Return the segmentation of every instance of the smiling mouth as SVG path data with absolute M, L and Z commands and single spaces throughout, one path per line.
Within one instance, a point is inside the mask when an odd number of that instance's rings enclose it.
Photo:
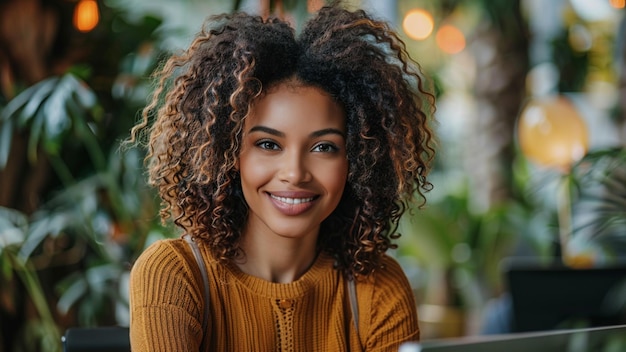
M 295 198 L 281 197 L 270 194 L 270 197 L 283 203 L 292 205 L 296 205 L 313 201 L 316 197 L 299 198 Z

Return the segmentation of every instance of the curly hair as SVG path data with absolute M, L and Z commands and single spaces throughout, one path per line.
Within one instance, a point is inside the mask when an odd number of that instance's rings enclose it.
M 375 19 L 363 10 L 350 11 L 334 4 L 324 7 L 306 23 L 299 36 L 288 23 L 277 18 L 264 18 L 243 13 L 225 14 L 210 17 L 188 49 L 180 54 L 171 56 L 156 73 L 157 83 L 150 104 L 143 110 L 143 120 L 131 131 L 131 140 L 136 141 L 143 130 L 149 134 L 147 157 L 150 183 L 158 189 L 162 201 L 161 216 L 164 222 L 169 218 L 186 232 L 206 242 L 217 259 L 227 261 L 243 255 L 239 243 L 248 210 L 236 169 L 244 121 L 255 101 L 271 87 L 292 78 L 304 84 L 318 87 L 330 94 L 345 109 L 347 130 L 348 180 L 338 207 L 321 225 L 317 248 L 335 256 L 340 269 L 352 276 L 366 276 L 380 266 L 382 255 L 390 248 L 395 248 L 397 224 L 408 203 L 417 196 L 423 205 L 426 201 L 424 194 L 433 187 L 426 177 L 434 156 L 434 137 L 430 125 L 435 110 L 434 97 L 425 88 L 419 65 L 410 58 L 403 42 L 387 23 Z

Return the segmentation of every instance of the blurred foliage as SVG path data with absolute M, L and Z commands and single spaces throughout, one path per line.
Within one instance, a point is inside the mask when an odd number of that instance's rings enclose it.
M 419 266 L 425 268 L 424 275 L 443 275 L 449 278 L 449 287 L 442 293 L 448 297 L 432 297 L 429 290 L 434 288 L 436 296 L 441 294 L 440 288 L 424 286 L 420 294 L 426 303 L 438 302 L 458 307 L 470 308 L 482 305 L 485 297 L 494 295 L 501 289 L 499 262 L 508 252 L 512 246 L 517 235 L 514 224 L 516 219 L 513 204 L 503 204 L 483 213 L 471 212 L 467 184 L 431 197 L 426 208 L 419 210 L 413 209 L 403 217 L 399 230 L 404 235 L 401 240 L 399 252 L 403 256 L 408 256 L 416 259 Z M 489 293 L 484 290 L 494 290 Z
M 503 259 L 510 256 L 531 257 L 543 263 L 562 261 L 561 252 L 558 194 L 562 182 L 567 182 L 571 203 L 573 224 L 568 249 L 575 256 L 570 264 L 587 266 L 609 264 L 626 254 L 626 188 L 624 148 L 594 149 L 568 171 L 542 169 L 525 158 L 515 143 L 514 130 L 490 134 L 489 129 L 517 116 L 522 106 L 507 105 L 517 102 L 510 97 L 522 97 L 530 92 L 522 86 L 516 87 L 507 98 L 493 94 L 497 87 L 514 88 L 500 83 L 515 70 L 509 64 L 522 68 L 519 52 L 496 40 L 490 42 L 474 40 L 484 38 L 498 38 L 521 45 L 532 43 L 531 33 L 523 27 L 529 20 L 507 0 L 482 0 L 478 1 L 447 0 L 439 2 L 405 2 L 407 12 L 412 6 L 425 8 L 436 16 L 436 25 L 451 22 L 462 28 L 468 40 L 468 51 L 439 60 L 436 47 L 420 51 L 415 49 L 413 55 L 435 57 L 435 80 L 440 80 L 444 65 L 464 65 L 465 71 L 447 79 L 453 83 L 441 89 L 441 95 L 467 94 L 471 103 L 452 110 L 452 114 L 461 114 L 441 123 L 458 123 L 464 131 L 479 121 L 472 138 L 460 138 L 454 135 L 439 146 L 438 161 L 430 178 L 435 184 L 434 190 L 427 195 L 428 201 L 424 209 L 413 209 L 401 219 L 398 255 L 405 268 L 418 268 L 407 271 L 422 304 L 445 304 L 462 309 L 482 311 L 487 300 L 497 298 L 506 288 L 500 265 Z M 564 22 L 562 30 L 546 44 L 551 50 L 551 59 L 559 73 L 558 91 L 584 95 L 589 88 L 590 79 L 609 76 L 612 72 L 610 44 L 615 34 L 605 28 L 609 25 L 585 23 L 576 17 L 574 21 Z M 511 153 L 503 160 L 494 160 L 512 173 L 499 173 L 499 177 L 506 177 L 506 195 L 486 208 L 476 207 L 478 187 L 495 183 L 486 170 L 487 166 L 476 163 L 475 153 L 494 154 L 505 142 L 511 142 Z M 574 26 L 591 40 L 588 47 L 581 45 L 574 48 L 570 26 Z M 475 86 L 462 79 L 463 73 L 477 81 L 479 75 L 490 72 L 491 76 L 482 76 L 486 88 L 482 97 Z M 506 107 L 507 113 L 485 123 L 486 116 Z M 489 64 L 482 67 L 476 65 L 480 55 L 490 58 Z M 476 106 L 478 98 L 486 98 L 493 104 Z M 457 148 L 471 149 L 472 153 L 452 154 Z M 429 45 L 426 41 L 410 45 L 424 49 Z M 476 109 L 475 116 L 470 116 L 461 109 Z M 474 139 L 477 145 L 469 148 L 467 139 Z
M 15 96 L 0 99 L 0 170 L 5 172 L 12 153 L 19 155 L 20 151 L 13 137 L 19 135 L 27 141 L 26 155 L 29 166 L 42 161 L 50 164 L 54 172 L 46 181 L 35 210 L 26 214 L 16 208 L 0 207 L 0 285 L 2 289 L 0 304 L 0 350 L 15 351 L 61 351 L 60 336 L 69 326 L 124 325 L 128 320 L 127 297 L 125 284 L 130 264 L 143 249 L 149 235 L 157 233 L 160 238 L 170 236 L 159 224 L 156 196 L 145 184 L 143 169 L 143 155 L 137 150 L 120 150 L 120 141 L 125 139 L 150 89 L 150 74 L 157 64 L 160 56 L 156 31 L 162 21 L 149 15 L 135 22 L 129 22 L 122 11 L 101 5 L 101 21 L 96 29 L 86 34 L 76 34 L 68 40 L 68 66 L 60 75 L 56 72 L 30 86 L 17 80 L 14 86 Z
M 60 77 L 51 77 L 43 80 L 24 90 L 4 107 L 0 116 L 1 126 L 0 135 L 2 139 L 0 146 L 0 168 L 5 168 L 11 148 L 12 137 L 15 130 L 28 130 L 29 136 L 28 150 L 27 154 L 30 162 L 35 162 L 40 148 L 47 154 L 54 157 L 58 157 L 63 143 L 72 128 L 80 140 L 91 140 L 93 135 L 86 124 L 90 115 L 95 116 L 96 96 L 94 92 L 74 75 L 70 72 Z
M 620 148 L 612 148 L 590 152 L 572 168 L 570 187 L 572 194 L 572 237 L 569 244 L 570 251 L 574 257 L 587 257 L 586 262 L 595 263 L 611 263 L 625 255 L 626 251 L 626 149 Z

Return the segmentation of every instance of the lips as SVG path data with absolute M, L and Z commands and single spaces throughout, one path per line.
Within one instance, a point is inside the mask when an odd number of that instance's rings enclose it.
M 270 201 L 276 209 L 285 215 L 290 216 L 294 216 L 299 215 L 307 211 L 314 206 L 316 199 L 317 201 L 318 196 L 309 192 L 282 192 L 278 193 L 268 193 Z

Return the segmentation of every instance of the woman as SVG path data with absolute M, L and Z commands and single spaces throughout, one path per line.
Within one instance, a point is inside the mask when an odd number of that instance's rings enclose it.
M 185 53 L 170 58 L 159 73 L 159 84 L 141 122 L 133 131 L 133 140 L 149 125 L 148 153 L 150 180 L 163 199 L 162 219 L 171 219 L 189 237 L 157 241 L 144 251 L 135 264 L 131 276 L 131 344 L 134 351 L 395 351 L 402 343 L 420 339 L 416 308 L 411 288 L 398 263 L 384 253 L 393 245 L 395 227 L 408 202 L 431 187 L 426 178 L 434 152 L 429 122 L 434 108 L 432 96 L 422 88 L 422 78 L 397 35 L 383 22 L 376 21 L 363 11 L 350 12 L 335 4 L 322 8 L 305 26 L 299 36 L 287 22 L 239 13 L 212 17 Z

